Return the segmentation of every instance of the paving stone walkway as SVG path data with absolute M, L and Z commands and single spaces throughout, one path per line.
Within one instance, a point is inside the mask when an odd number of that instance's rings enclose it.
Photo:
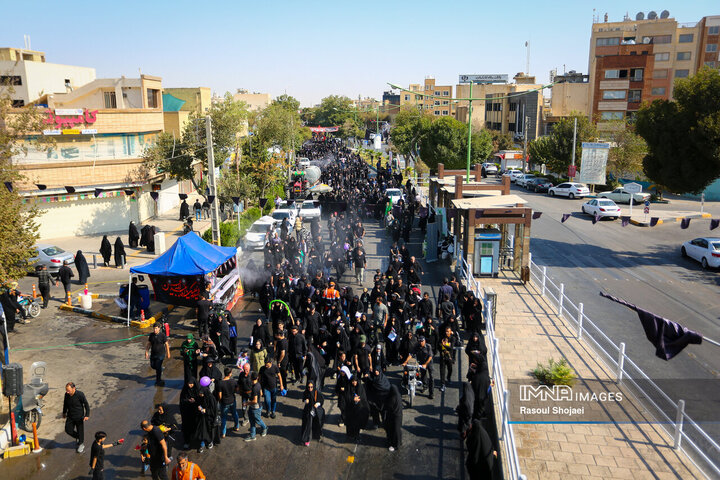
M 603 424 L 513 424 L 522 473 L 529 479 L 679 479 L 706 478 L 682 451 L 673 449 L 672 439 L 658 424 L 611 423 Z M 531 286 L 526 287 L 513 276 L 504 276 L 482 280 L 482 288 L 493 287 L 498 297 L 496 330 L 505 381 L 528 379 L 528 385 L 533 383 L 530 372 L 538 362 L 545 363 L 551 357 L 557 360 L 564 357 L 580 379 L 609 382 L 614 376 L 583 340 L 578 340 L 574 330 L 568 327 L 545 298 Z M 623 402 L 625 413 L 635 420 L 652 422 L 634 398 L 626 396 Z M 609 412 L 612 421 L 624 421 L 613 417 L 615 413 Z M 511 397 L 511 405 L 519 399 Z

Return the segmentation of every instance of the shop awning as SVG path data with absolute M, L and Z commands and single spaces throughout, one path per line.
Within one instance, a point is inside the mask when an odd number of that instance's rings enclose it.
M 228 260 L 236 255 L 236 248 L 230 247 L 222 247 L 211 244 L 200 238 L 196 233 L 192 232 L 180 237 L 163 255 L 148 263 L 130 269 L 130 273 L 139 273 L 151 275 L 174 276 L 180 276 L 203 275 L 214 271 Z

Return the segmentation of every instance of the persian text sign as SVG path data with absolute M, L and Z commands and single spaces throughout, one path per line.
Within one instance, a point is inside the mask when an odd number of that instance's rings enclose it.
M 578 177 L 574 180 L 581 183 L 604 185 L 606 182 L 606 168 L 610 145 L 609 143 L 582 142 L 582 153 L 580 171 Z
M 58 129 L 69 128 L 73 128 L 77 125 L 84 124 L 93 124 L 96 122 L 97 110 L 90 111 L 86 109 L 82 110 L 71 110 L 75 114 L 71 115 L 64 115 L 69 111 L 62 109 L 52 110 L 48 109 L 46 112 L 47 116 L 44 121 L 45 124 L 50 125 L 55 125 Z M 78 115 L 77 112 L 81 112 Z

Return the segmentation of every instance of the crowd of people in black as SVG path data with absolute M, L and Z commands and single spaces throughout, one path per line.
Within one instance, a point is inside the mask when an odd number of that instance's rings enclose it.
M 234 433 L 249 419 L 250 431 L 244 441 L 253 441 L 268 434 L 268 420 L 276 417 L 277 406 L 292 385 L 303 387 L 300 443 L 308 447 L 313 439 L 321 439 L 326 416 L 326 395 L 335 396 L 340 411 L 339 424 L 345 427 L 349 440 L 357 441 L 362 429 L 385 428 L 388 449 L 393 452 L 402 445 L 403 401 L 406 380 L 391 381 L 401 366 L 417 360 L 430 401 L 434 400 L 434 361 L 439 363 L 441 392 L 449 385 L 457 352 L 463 345 L 462 336 L 469 335 L 465 350 L 470 365 L 458 410 L 458 427 L 468 446 L 467 466 L 473 478 L 492 478 L 494 448 L 486 429 L 490 411 L 490 380 L 483 334 L 482 303 L 451 276 L 444 280 L 435 303 L 427 291 L 423 292 L 423 267 L 405 245 L 423 207 L 411 182 L 406 182 L 386 164 L 373 169 L 359 157 L 334 141 L 307 143 L 301 153 L 312 160 L 334 158 L 323 167 L 321 180 L 334 190 L 318 198 L 325 219 L 312 219 L 308 233 L 300 220 L 300 229 L 286 221 L 268 229 L 264 253 L 264 265 L 254 273 L 268 275 L 256 292 L 264 317 L 256 318 L 248 348 L 237 352 L 238 377 L 233 378 L 233 369 L 220 363 L 222 357 L 236 354 L 237 326 L 233 321 L 222 328 L 223 314 L 212 317 L 212 298 L 204 298 L 198 309 L 198 328 L 205 341 L 201 345 L 190 335 L 180 348 L 185 362 L 185 383 L 180 397 L 181 427 L 185 448 L 214 448 L 228 434 L 227 417 L 234 419 Z M 387 268 L 374 270 L 370 289 L 365 287 L 366 253 L 364 247 L 367 221 L 387 220 L 389 213 L 398 226 L 390 231 L 395 240 L 388 252 Z M 384 192 L 389 187 L 403 188 L 403 198 L 394 205 Z M 215 340 L 206 338 L 209 330 Z

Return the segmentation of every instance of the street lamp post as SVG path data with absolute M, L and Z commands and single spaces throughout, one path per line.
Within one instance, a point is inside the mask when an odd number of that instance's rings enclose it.
M 472 89 L 473 83 L 471 80 L 470 85 L 469 103 L 468 110 L 468 136 L 467 159 L 466 171 L 467 177 L 467 182 L 470 182 L 470 176 L 471 154 L 472 130 L 472 125 L 471 121 L 472 117 Z

